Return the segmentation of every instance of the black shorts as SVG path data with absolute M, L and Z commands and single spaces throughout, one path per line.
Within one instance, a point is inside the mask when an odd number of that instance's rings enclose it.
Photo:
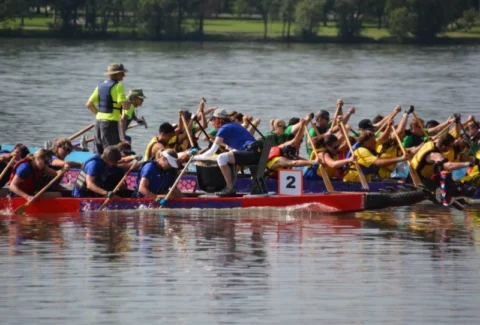
M 120 142 L 119 123 L 115 121 L 96 120 L 94 129 L 95 147 L 95 151 L 100 154 L 102 154 L 105 148 L 109 146 L 116 145 Z

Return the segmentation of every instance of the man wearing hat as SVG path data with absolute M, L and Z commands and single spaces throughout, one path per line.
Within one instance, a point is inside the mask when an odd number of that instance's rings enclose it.
M 237 123 L 232 122 L 227 112 L 223 109 L 217 108 L 214 112 L 212 121 L 214 128 L 218 130 L 214 141 L 209 150 L 202 154 L 197 156 L 195 160 L 201 160 L 209 157 L 215 154 L 222 144 L 225 144 L 234 151 L 221 153 L 217 158 L 217 162 L 220 169 L 225 180 L 226 186 L 221 192 L 216 194 L 224 197 L 231 196 L 235 196 L 236 192 L 230 170 L 228 164 L 236 164 L 242 166 L 258 164 L 263 146 L 263 141 L 256 141 L 252 134 L 241 125 Z
M 314 125 L 320 135 L 320 137 L 323 137 L 329 131 L 330 121 L 330 117 L 329 112 L 325 110 L 321 110 L 316 113 L 314 117 L 315 124 Z M 312 138 L 315 142 L 319 140 L 318 136 L 317 138 L 317 133 L 313 127 L 309 129 L 309 133 Z M 310 144 L 308 140 L 306 145 L 308 158 L 309 157 L 310 157 L 312 153 L 312 149 Z
M 98 85 L 88 100 L 86 105 L 96 116 L 94 140 L 95 138 L 95 151 L 100 154 L 104 152 L 104 148 L 119 143 L 123 137 L 123 133 L 120 127 L 121 111 L 129 109 L 131 105 L 126 98 L 123 83 L 121 83 L 127 71 L 123 65 L 124 64 L 114 63 L 109 65 L 104 75 L 110 77 Z
M 136 109 L 142 106 L 143 102 L 146 97 L 143 93 L 143 89 L 130 89 L 127 98 L 130 104 L 130 108 L 128 110 L 124 110 L 121 120 L 122 126 L 123 134 L 125 134 L 128 127 L 133 120 L 137 122 L 138 124 L 142 125 L 146 122 L 142 119 L 144 118 L 140 119 L 136 116 Z

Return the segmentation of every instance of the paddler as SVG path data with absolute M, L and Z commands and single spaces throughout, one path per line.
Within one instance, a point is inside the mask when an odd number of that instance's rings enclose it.
M 9 181 L 10 175 L 15 163 L 16 163 L 20 160 L 25 158 L 30 152 L 28 148 L 22 144 L 18 143 L 10 153 L 10 151 L 2 150 L 0 152 L 0 174 L 4 174 L 0 182 L 0 188 L 4 187 Z M 9 163 L 13 158 L 13 161 L 7 171 L 3 173 L 5 169 L 9 164 Z
M 376 149 L 377 144 L 375 135 L 371 130 L 361 132 L 358 142 L 359 144 L 358 148 L 354 149 L 354 155 L 358 157 L 358 161 L 367 180 L 369 181 L 374 177 L 380 178 L 379 171 L 380 167 L 388 167 L 395 166 L 396 163 L 407 160 L 409 158 L 405 156 L 387 159 L 379 158 Z M 357 170 L 350 166 L 342 180 L 345 182 L 359 182 L 360 180 Z
M 129 110 L 131 106 L 126 97 L 123 83 L 121 82 L 124 78 L 127 71 L 123 65 L 124 64 L 114 63 L 109 65 L 104 75 L 110 77 L 98 85 L 88 100 L 86 105 L 96 116 L 94 137 L 95 141 L 95 151 L 101 155 L 106 147 L 118 144 L 123 138 L 123 134 L 120 123 L 121 115 L 121 110 Z
M 204 153 L 196 157 L 195 160 L 202 160 L 214 155 L 223 143 L 234 151 L 224 152 L 217 156 L 217 162 L 225 180 L 226 186 L 221 192 L 216 194 L 223 197 L 234 196 L 236 193 L 228 164 L 236 164 L 241 166 L 254 165 L 258 164 L 263 146 L 263 141 L 257 141 L 244 127 L 237 123 L 231 122 L 227 112 L 223 109 L 217 108 L 214 113 L 212 122 L 214 127 L 218 131 L 212 146 Z
M 289 136 L 285 133 L 285 131 L 287 127 L 284 121 L 279 119 L 275 119 L 270 121 L 271 130 L 265 134 L 265 137 L 270 139 L 273 145 L 277 146 L 281 145 L 289 140 Z
M 66 138 L 61 137 L 56 139 L 53 146 L 52 153 L 53 153 L 51 167 L 56 170 L 62 169 L 66 164 L 71 168 L 81 168 L 81 163 L 70 161 L 65 161 L 65 159 L 73 150 L 73 146 L 70 140 Z
M 124 110 L 121 118 L 121 122 L 124 136 L 131 122 L 134 121 L 140 125 L 144 125 L 146 121 L 136 116 L 137 108 L 141 107 L 146 97 L 144 94 L 142 89 L 130 89 L 127 97 L 130 107 L 128 110 Z M 125 136 L 125 138 L 131 142 L 130 137 Z
M 157 201 L 163 197 L 168 192 L 170 187 L 174 184 L 177 177 L 177 170 L 179 166 L 177 161 L 178 157 L 176 152 L 171 149 L 166 149 L 157 152 L 155 158 L 143 163 L 137 178 L 137 184 L 135 194 L 138 197 L 147 197 Z M 177 188 L 175 188 L 172 193 L 172 197 L 179 197 L 183 196 L 182 192 Z
M 144 160 L 147 161 L 153 157 L 155 157 L 157 152 L 166 149 L 172 149 L 178 153 L 183 151 L 181 145 L 188 137 L 186 133 L 182 133 L 177 135 L 174 126 L 166 121 L 165 123 L 161 124 L 159 128 L 159 135 L 152 138 L 145 151 Z M 181 160 L 183 161 L 183 156 Z
M 96 154 L 89 159 L 84 163 L 79 175 L 76 180 L 72 194 L 73 197 L 101 197 L 112 198 L 114 195 L 112 191 L 116 186 L 124 175 L 124 171 L 117 166 L 122 157 L 119 147 L 114 146 L 108 146 L 101 155 Z M 125 185 L 122 192 L 116 192 L 118 193 L 115 195 L 124 196 L 132 195 L 125 189 Z
M 52 159 L 52 152 L 44 149 L 39 149 L 33 156 L 29 156 L 17 162 L 12 171 L 10 178 L 9 188 L 12 194 L 25 198 L 29 202 L 38 190 L 40 190 L 39 186 L 42 176 L 54 177 L 57 175 L 56 171 L 49 167 Z M 60 192 L 44 192 L 41 197 L 56 197 L 61 196 Z
M 410 128 L 409 130 L 405 130 L 405 135 L 403 138 L 402 143 L 405 148 L 417 147 L 421 144 L 426 141 L 424 130 L 423 131 L 421 125 L 424 125 L 424 121 L 422 119 L 416 120 L 417 119 L 412 119 L 409 124 Z M 455 118 L 451 117 L 445 122 L 437 125 L 437 126 L 429 128 L 425 128 L 425 132 L 430 136 L 432 136 L 436 134 L 446 127 L 449 124 L 453 122 Z M 400 132 L 400 137 L 404 136 Z
M 287 145 L 282 147 L 278 146 L 272 147 L 270 151 L 267 164 L 265 170 L 265 176 L 269 178 L 278 178 L 278 170 L 283 169 L 291 169 L 294 167 L 298 167 L 311 166 L 312 162 L 308 160 L 302 158 L 297 155 L 297 149 L 292 145 Z

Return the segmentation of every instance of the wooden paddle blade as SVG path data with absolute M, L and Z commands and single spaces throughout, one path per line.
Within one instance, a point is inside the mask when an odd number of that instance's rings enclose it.
M 363 189 L 367 191 L 369 191 L 369 187 L 368 183 L 359 163 L 357 162 L 355 162 L 355 166 L 359 175 L 360 181 Z
M 24 204 L 22 205 L 13 211 L 13 214 L 17 215 L 22 214 L 24 213 L 27 207 L 27 204 Z
M 104 202 L 99 209 L 100 211 L 104 209 L 110 201 L 112 199 L 108 198 L 104 201 Z
M 322 178 L 328 193 L 332 193 L 335 191 L 330 179 L 323 165 L 321 164 L 320 163 L 319 168 L 320 172 L 322 176 Z

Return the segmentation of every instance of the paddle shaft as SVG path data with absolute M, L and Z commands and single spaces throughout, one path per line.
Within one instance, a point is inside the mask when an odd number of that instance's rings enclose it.
M 407 159 L 407 163 L 409 167 L 410 175 L 415 186 L 416 187 L 418 187 L 422 185 L 421 179 L 420 178 L 416 170 L 411 166 L 411 162 Z M 398 134 L 394 126 L 392 126 L 392 132 L 393 132 L 396 139 L 398 145 L 402 152 L 405 157 L 406 155 L 406 151 Z
M 328 193 L 332 193 L 334 192 L 334 188 L 328 175 L 322 163 L 319 163 L 319 169 L 326 188 Z M 304 126 L 305 131 L 307 135 L 308 141 L 309 141 L 316 158 L 318 159 L 318 153 L 311 137 L 309 133 L 308 134 L 308 130 L 307 126 Z
M 340 111 L 342 110 L 342 104 L 337 104 L 336 110 L 335 112 L 333 121 L 331 125 L 330 130 L 333 129 L 333 128 L 336 124 L 337 117 L 340 115 Z
M 195 144 L 192 137 L 190 130 L 186 122 L 186 121 L 185 117 L 183 113 L 181 113 L 180 116 L 182 122 L 188 137 L 189 142 L 191 147 L 194 147 L 195 145 Z
M 359 176 L 363 189 L 368 190 L 369 190 L 369 186 L 358 162 L 359 161 L 355 161 L 355 167 Z M 351 144 L 348 134 L 342 121 L 339 124 L 343 133 L 349 148 L 352 155 L 354 155 L 354 151 Z
M 19 207 L 14 211 L 14 214 L 23 213 L 23 212 L 31 203 L 37 199 L 51 186 L 59 179 L 62 177 L 66 170 L 64 167 L 63 169 L 59 171 L 55 177 L 37 193 L 31 200 Z
M 12 157 L 0 175 L 0 181 L 5 176 L 7 172 L 13 164 L 15 160 L 15 157 Z
M 426 131 L 425 130 L 423 123 L 418 117 L 415 112 L 416 111 L 412 111 L 412 113 L 414 116 L 419 126 L 421 127 L 422 131 L 427 139 L 430 139 L 430 137 Z
M 83 129 L 77 132 L 69 137 L 68 136 L 68 140 L 72 141 L 74 139 L 80 136 L 85 133 L 91 129 L 95 126 L 95 123 L 93 123 Z
M 252 126 L 255 131 L 264 139 L 265 139 L 265 137 L 258 129 L 251 121 L 247 119 L 247 123 L 251 126 Z
M 192 155 L 184 167 L 184 168 L 178 176 L 176 180 L 172 186 L 170 190 L 165 197 L 166 202 L 170 197 L 177 186 L 181 178 L 188 169 L 188 167 L 193 160 L 194 156 Z
M 132 165 L 125 174 L 116 186 L 112 192 L 114 194 L 118 191 L 123 184 L 130 172 L 135 168 L 136 164 L 136 160 L 135 158 L 132 162 Z M 108 203 L 110 202 L 111 198 L 107 198 L 99 209 L 99 210 L 103 210 Z
M 389 123 L 395 116 L 397 114 L 394 110 L 394 112 L 390 113 L 385 121 L 375 133 L 375 135 L 377 135 L 385 129 L 385 128 Z

